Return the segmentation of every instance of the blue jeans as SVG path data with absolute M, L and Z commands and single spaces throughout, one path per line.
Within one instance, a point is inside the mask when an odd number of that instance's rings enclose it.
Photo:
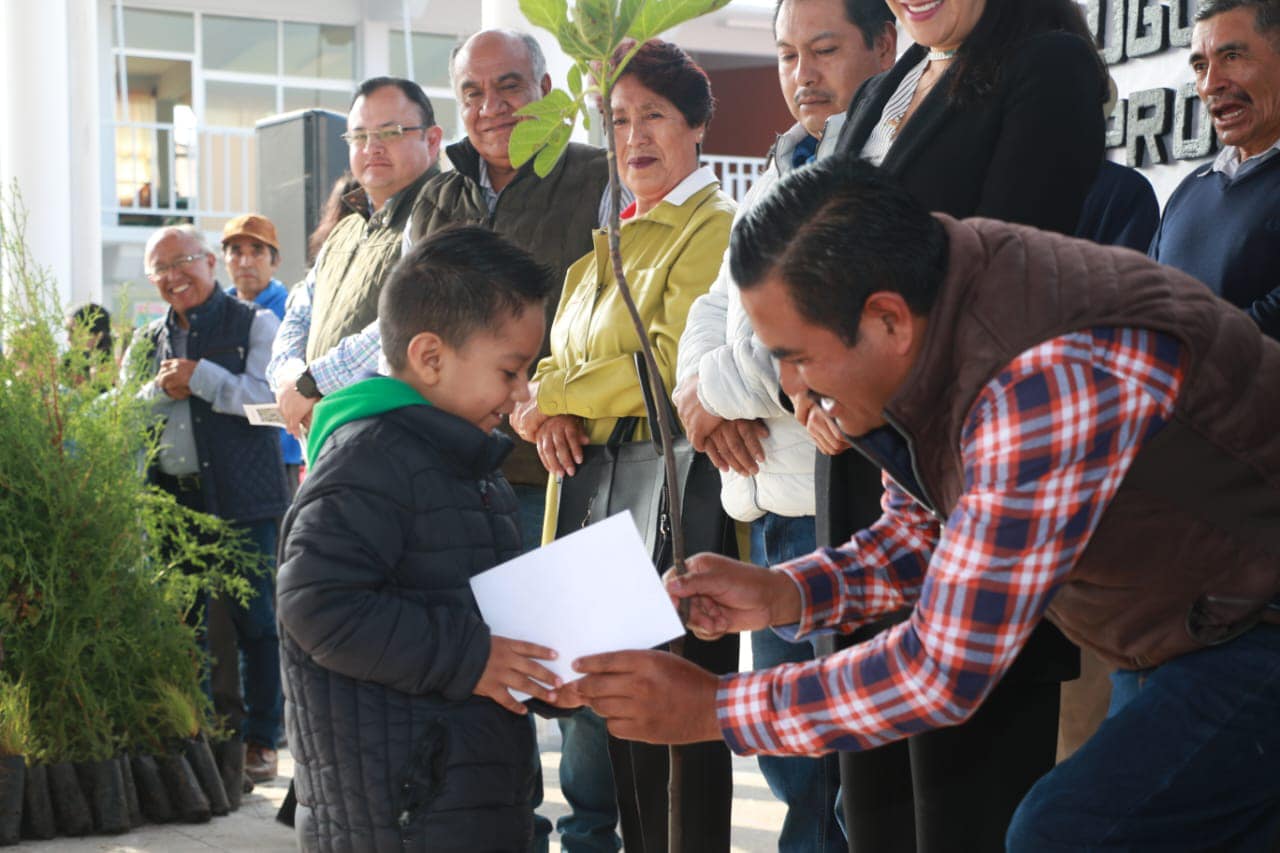
M 519 503 L 519 519 L 523 553 L 540 547 L 545 509 L 545 486 L 513 484 L 513 488 Z
M 240 735 L 244 741 L 275 749 L 283 715 L 283 702 L 275 605 L 275 571 L 278 522 L 274 520 L 234 525 L 237 529 L 244 532 L 254 549 L 267 557 L 266 570 L 249 578 L 253 588 L 253 595 L 247 606 L 231 605 L 231 615 L 240 648 L 242 685 L 246 714 Z
M 523 552 L 534 550 L 541 545 L 542 525 L 545 508 L 545 487 L 525 484 L 511 484 L 519 503 L 519 521 Z M 545 853 L 549 848 L 549 838 L 552 828 L 551 821 L 536 812 L 543 802 L 543 780 L 540 756 L 535 737 L 535 746 L 533 757 L 536 778 L 532 807 L 535 811 L 533 840 L 530 853 Z M 536 726 L 533 715 L 529 715 L 530 726 Z
M 572 812 L 556 821 L 562 849 L 566 853 L 614 853 L 621 848 L 621 840 L 616 830 L 619 817 L 606 729 L 603 718 L 585 708 L 558 720 L 562 736 L 562 750 L 559 772 L 560 787 Z
M 1015 814 L 1007 835 L 1008 851 L 1177 850 L 1269 851 L 1280 836 L 1280 625 L 1259 625 L 1232 641 L 1178 657 L 1154 669 L 1117 672 L 1113 677 L 1113 696 L 1107 719 L 1088 743 L 1033 786 Z
M 839 765 L 837 756 L 829 755 L 818 758 L 759 756 L 757 761 L 772 793 L 788 807 L 779 836 L 778 853 L 844 853 L 848 845 L 839 822 Z M 812 552 L 816 547 L 814 517 L 786 517 L 768 513 L 752 523 L 750 531 L 751 561 L 757 565 L 770 566 Z M 789 662 L 814 660 L 814 648 L 808 643 L 789 643 L 770 630 L 752 632 L 753 667 L 758 670 Z

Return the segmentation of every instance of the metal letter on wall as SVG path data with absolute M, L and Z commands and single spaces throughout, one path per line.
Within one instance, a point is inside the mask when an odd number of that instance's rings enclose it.
M 1111 113 L 1106 120 L 1105 147 L 1109 149 L 1124 146 L 1126 141 L 1127 107 L 1129 99 L 1118 99 Z
M 1128 11 L 1127 22 L 1126 52 L 1129 58 L 1145 56 L 1160 52 L 1168 46 L 1168 9 L 1157 0 L 1131 0 Z
M 1170 4 L 1170 17 L 1168 26 L 1169 34 L 1169 44 L 1174 47 L 1186 47 L 1190 46 L 1196 8 L 1196 0 L 1173 0 Z
M 1178 89 L 1173 128 L 1173 156 L 1179 160 L 1199 159 L 1213 152 L 1215 139 L 1212 123 L 1197 94 L 1194 81 L 1184 84 Z
M 1088 24 L 1100 49 L 1100 54 L 1104 62 L 1110 66 L 1125 61 L 1125 28 L 1127 0 L 1088 0 L 1087 13 Z
M 1166 88 L 1140 90 L 1129 95 L 1127 118 L 1127 164 L 1138 169 L 1143 166 L 1143 154 L 1144 148 L 1152 165 L 1169 163 L 1169 155 L 1163 137 L 1171 128 L 1174 90 Z

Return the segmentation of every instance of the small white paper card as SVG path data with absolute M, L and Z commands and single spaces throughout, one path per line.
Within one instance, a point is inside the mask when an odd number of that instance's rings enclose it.
M 263 404 L 244 404 L 245 415 L 251 425 L 285 428 L 285 422 L 276 404 L 271 403 Z
M 624 511 L 484 572 L 470 579 L 482 616 L 494 635 L 544 645 L 557 651 L 560 657 L 544 664 L 566 682 L 579 678 L 571 663 L 581 656 L 628 649 L 647 649 L 683 635 L 684 629 L 647 552 L 629 512 Z M 510 691 L 521 702 L 528 695 Z

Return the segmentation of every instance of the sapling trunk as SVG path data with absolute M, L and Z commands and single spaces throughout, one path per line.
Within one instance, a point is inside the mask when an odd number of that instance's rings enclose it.
M 620 217 L 621 189 L 613 127 L 613 113 L 610 101 L 610 86 L 605 85 L 601 97 L 609 174 L 610 206 L 608 237 L 611 262 L 616 282 L 637 334 L 646 365 L 651 394 L 658 416 L 658 423 L 650 426 L 658 430 L 664 461 L 665 485 L 672 529 L 672 555 L 675 574 L 679 576 L 686 574 L 682 507 L 671 426 L 673 421 L 670 400 L 657 365 L 644 322 L 641 318 L 626 280 L 620 246 Z M 682 755 L 677 746 L 670 746 L 669 752 L 668 817 L 668 853 L 683 853 L 683 772 Z M 672 653 L 683 657 L 684 637 L 679 637 L 668 644 Z M 683 599 L 679 608 L 682 625 L 688 621 L 688 601 Z

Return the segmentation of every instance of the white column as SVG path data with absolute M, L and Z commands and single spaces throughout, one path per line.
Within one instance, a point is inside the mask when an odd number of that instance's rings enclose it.
M 0 177 L 6 193 L 16 178 L 28 216 L 26 238 L 33 260 L 50 271 L 57 282 L 59 297 L 65 305 L 72 301 L 73 255 L 71 146 L 68 0 L 45 0 L 41 2 L 0 2 L 0 80 L 6 81 L 0 88 Z
M 567 78 L 568 70 L 573 64 L 569 57 L 563 53 L 556 38 L 546 30 L 532 25 L 520 10 L 518 0 L 481 0 L 481 25 L 483 29 L 506 28 L 527 32 L 536 38 L 547 60 L 547 70 L 551 77 L 554 88 L 568 89 Z M 586 142 L 588 137 L 579 119 L 572 137 L 574 141 Z
M 95 301 L 101 304 L 103 299 L 102 202 L 102 141 L 100 86 L 101 69 L 108 67 L 100 52 L 101 36 L 99 29 L 98 4 L 66 0 L 76 6 L 77 12 L 69 16 L 69 96 L 66 102 L 69 115 L 70 133 L 70 182 L 71 298 L 73 302 Z

